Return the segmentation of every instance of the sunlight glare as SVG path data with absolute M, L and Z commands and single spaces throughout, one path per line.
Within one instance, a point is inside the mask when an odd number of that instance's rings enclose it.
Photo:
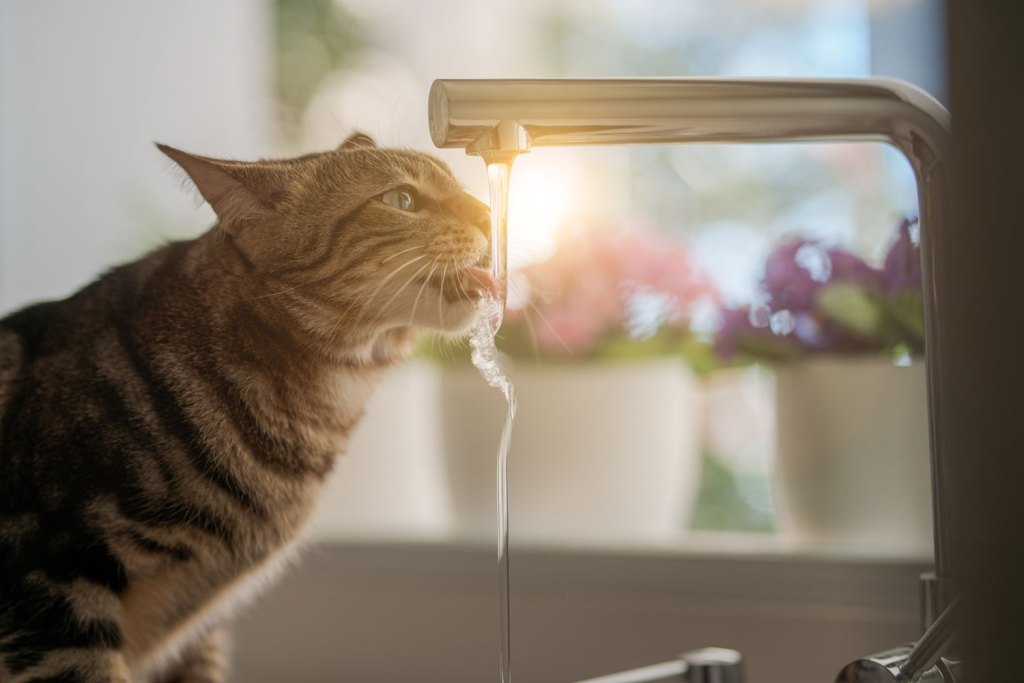
M 559 231 L 570 214 L 572 202 L 577 201 L 574 184 L 577 174 L 570 156 L 560 155 L 554 150 L 546 150 L 520 156 L 514 164 L 511 179 L 509 203 L 508 256 L 510 269 L 519 268 L 547 257 L 554 251 Z

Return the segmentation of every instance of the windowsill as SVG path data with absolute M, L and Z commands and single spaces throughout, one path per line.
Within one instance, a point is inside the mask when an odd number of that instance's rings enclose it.
M 648 539 L 596 537 L 587 538 L 545 537 L 517 537 L 513 530 L 509 545 L 513 556 L 519 553 L 585 554 L 592 553 L 630 557 L 657 556 L 702 556 L 741 559 L 774 559 L 891 564 L 928 564 L 933 560 L 931 545 L 914 547 L 885 547 L 843 543 L 810 545 L 772 533 L 693 531 L 670 538 Z M 373 547 L 493 548 L 497 536 L 486 537 L 462 534 L 445 529 L 351 529 L 323 531 L 315 535 L 313 542 L 323 545 L 355 545 Z

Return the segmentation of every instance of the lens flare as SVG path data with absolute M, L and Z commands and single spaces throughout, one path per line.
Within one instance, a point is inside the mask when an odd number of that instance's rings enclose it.
M 574 201 L 578 200 L 575 190 L 575 181 L 577 174 L 571 162 L 565 157 L 542 150 L 518 157 L 515 162 L 509 197 L 509 213 L 508 256 L 510 270 L 545 258 L 554 251 L 559 230 L 569 217 Z

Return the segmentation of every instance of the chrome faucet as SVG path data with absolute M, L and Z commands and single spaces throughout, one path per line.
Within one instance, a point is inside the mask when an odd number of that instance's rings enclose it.
M 436 80 L 429 93 L 429 126 L 434 145 L 444 148 L 461 148 L 488 161 L 506 161 L 539 146 L 646 144 L 711 142 L 732 143 L 827 141 L 882 141 L 901 150 L 913 169 L 918 188 L 925 314 L 935 572 L 923 578 L 922 627 L 928 636 L 919 641 L 938 664 L 920 673 L 920 651 L 908 665 L 911 647 L 877 656 L 907 680 L 953 680 L 953 668 L 938 670 L 949 644 L 950 607 L 956 597 L 950 575 L 950 481 L 953 454 L 944 444 L 964 442 L 960 423 L 942 418 L 949 412 L 943 386 L 947 334 L 936 312 L 953 285 L 950 263 L 948 168 L 950 153 L 950 117 L 944 107 L 918 87 L 892 79 L 681 79 L 511 80 Z M 870 657 L 845 667 L 839 678 L 846 683 L 889 680 L 877 677 L 871 667 L 857 664 L 876 660 Z

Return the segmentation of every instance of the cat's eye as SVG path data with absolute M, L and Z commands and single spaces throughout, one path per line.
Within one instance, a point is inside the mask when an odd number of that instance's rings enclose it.
M 384 193 L 380 197 L 382 202 L 394 208 L 404 211 L 413 212 L 418 210 L 418 204 L 416 191 L 410 186 L 404 185 Z

